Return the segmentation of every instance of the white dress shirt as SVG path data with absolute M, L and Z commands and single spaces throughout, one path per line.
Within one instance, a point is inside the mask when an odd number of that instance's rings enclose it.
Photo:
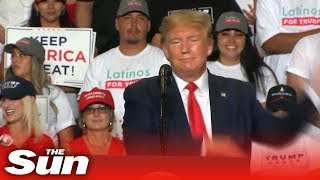
M 195 96 L 200 106 L 206 129 L 207 134 L 210 139 L 212 138 L 212 129 L 211 118 L 210 99 L 209 95 L 208 76 L 208 71 L 205 71 L 205 72 L 200 78 L 193 82 L 198 86 L 198 88 L 195 92 Z M 185 88 L 188 83 L 181 79 L 173 72 L 173 76 L 175 79 L 181 96 L 188 120 L 189 122 L 188 111 L 188 96 L 189 92 L 190 91 Z

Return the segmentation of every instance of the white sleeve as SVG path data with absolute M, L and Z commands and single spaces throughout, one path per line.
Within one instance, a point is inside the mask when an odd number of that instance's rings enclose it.
M 289 72 L 293 74 L 295 74 L 304 78 L 309 79 L 310 75 L 309 75 L 311 70 L 310 70 L 309 66 L 313 63 L 308 61 L 313 59 L 310 56 L 310 51 L 315 50 L 312 46 L 315 46 L 307 39 L 309 38 L 303 38 L 297 43 L 293 50 L 291 54 L 289 66 L 287 70 Z
M 263 72 L 264 80 L 263 84 L 264 82 L 264 87 L 266 94 L 265 94 L 262 92 L 257 93 L 257 98 L 262 104 L 262 102 L 266 102 L 267 94 L 269 90 L 273 87 L 277 85 L 277 82 L 273 74 L 270 69 L 269 69 L 265 67 L 264 66 L 262 70 Z
M 75 125 L 76 125 L 75 118 L 74 118 L 72 110 L 68 100 L 64 92 L 59 88 L 54 88 L 50 90 L 54 91 L 49 93 L 53 93 L 52 97 L 53 102 L 56 106 L 58 110 L 57 115 L 57 119 L 56 128 L 57 132 L 58 132 L 70 126 Z
M 79 95 L 84 91 L 88 91 L 95 87 L 99 87 L 100 76 L 100 72 L 103 67 L 100 66 L 102 66 L 100 62 L 99 64 L 99 61 L 102 61 L 102 55 L 99 56 L 93 59 L 90 64 L 87 70 L 82 86 L 78 94 Z
M 280 0 L 259 0 L 257 1 L 256 10 L 256 19 L 257 17 L 256 26 L 257 31 L 256 36 L 256 42 L 259 48 L 260 47 L 262 46 L 264 42 L 271 38 L 273 36 L 281 32 L 280 30 L 281 28 L 280 15 L 281 9 L 280 4 L 281 4 Z

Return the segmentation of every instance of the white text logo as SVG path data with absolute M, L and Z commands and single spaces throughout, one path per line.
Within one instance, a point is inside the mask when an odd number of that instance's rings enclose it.
M 39 156 L 36 164 L 30 159 L 38 156 L 33 152 L 29 150 L 17 150 L 10 153 L 8 158 L 10 162 L 15 165 L 9 167 L 5 167 L 6 171 L 12 174 L 19 175 L 25 175 L 35 171 L 37 174 L 42 175 L 52 174 L 53 175 L 62 174 L 66 175 L 71 174 L 74 163 L 77 162 L 77 168 L 75 174 L 80 175 L 86 174 L 87 169 L 89 161 L 89 158 L 85 156 L 64 156 L 64 149 L 46 149 L 47 155 L 45 156 Z M 48 161 L 52 159 L 51 167 L 47 167 Z

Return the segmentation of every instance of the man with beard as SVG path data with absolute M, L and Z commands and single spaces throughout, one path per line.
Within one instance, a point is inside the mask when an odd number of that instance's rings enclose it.
M 122 130 L 121 126 L 123 121 L 124 109 L 124 105 L 123 92 L 127 86 L 143 78 L 150 77 L 158 75 L 159 69 L 162 64 L 170 63 L 166 59 L 162 50 L 148 44 L 146 40 L 147 34 L 151 26 L 148 6 L 145 0 L 122 0 L 120 3 L 115 21 L 115 26 L 120 36 L 119 46 L 109 50 L 96 57 L 91 63 L 89 67 L 82 87 L 79 94 L 83 91 L 89 91 L 96 86 L 100 89 L 108 89 L 112 94 L 115 104 L 115 122 L 113 130 L 113 136 L 122 139 Z

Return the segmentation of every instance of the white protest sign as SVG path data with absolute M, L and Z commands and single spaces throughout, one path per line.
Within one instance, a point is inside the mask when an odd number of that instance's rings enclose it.
M 6 44 L 10 43 L 14 43 L 18 40 L 24 37 L 30 37 L 38 40 L 44 47 L 46 51 L 44 66 L 46 72 L 51 76 L 52 84 L 73 87 L 81 87 L 87 69 L 90 61 L 93 57 L 94 51 L 95 36 L 91 28 L 53 28 L 11 27 L 6 28 Z M 10 54 L 6 54 L 5 59 L 5 68 L 7 68 L 11 65 Z

